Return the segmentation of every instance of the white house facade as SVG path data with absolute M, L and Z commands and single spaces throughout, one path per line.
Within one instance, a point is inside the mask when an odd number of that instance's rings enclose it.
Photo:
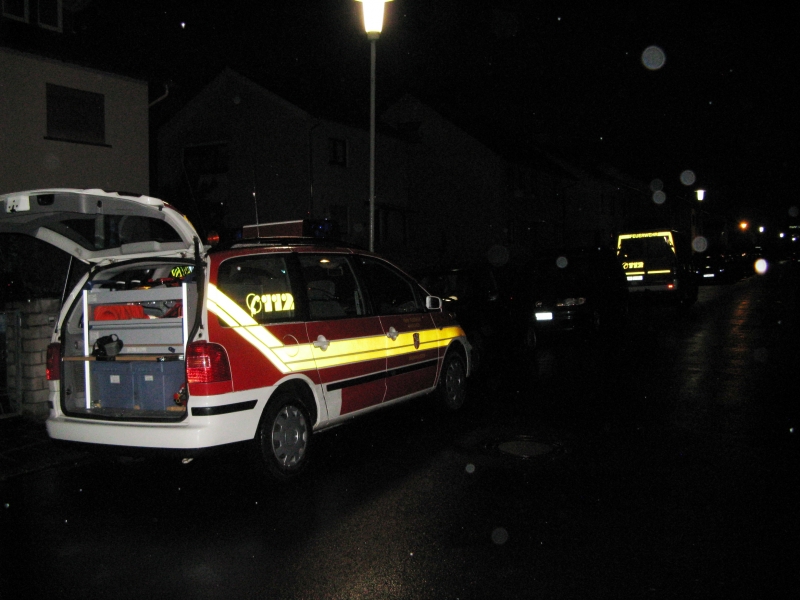
M 48 187 L 99 188 L 117 191 L 121 190 L 145 194 L 149 192 L 148 97 L 147 82 L 0 47 L 0 193 Z

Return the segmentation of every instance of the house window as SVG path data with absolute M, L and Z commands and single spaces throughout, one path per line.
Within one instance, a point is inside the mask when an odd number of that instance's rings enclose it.
M 345 139 L 329 138 L 329 164 L 345 167 L 347 166 L 347 143 Z
M 60 32 L 63 30 L 63 11 L 62 4 L 63 0 L 0 0 L 2 3 L 2 16 L 27 23 L 37 23 L 40 27 L 47 29 Z
M 375 244 L 385 247 L 404 247 L 407 243 L 407 237 L 406 214 L 404 210 L 388 206 L 376 206 L 375 215 Z
M 60 32 L 62 31 L 62 0 L 38 0 L 38 23 L 40 27 Z
M 221 141 L 183 147 L 183 163 L 185 182 L 188 186 L 188 191 L 197 208 L 199 221 L 205 230 L 213 229 L 218 230 L 227 215 L 229 195 L 229 146 L 227 142 Z M 253 202 L 257 200 L 253 195 Z
M 207 175 L 227 173 L 229 169 L 229 159 L 228 146 L 227 142 L 213 143 L 184 147 L 184 165 L 187 172 L 194 175 Z
M 9 18 L 25 22 L 29 22 L 29 11 L 28 0 L 2 0 L 2 12 L 3 16 Z
M 47 83 L 47 139 L 81 143 L 105 145 L 105 118 L 104 95 Z
M 335 222 L 338 227 L 338 230 L 341 235 L 349 235 L 349 229 L 348 223 L 349 219 L 349 214 L 348 207 L 345 205 L 334 204 L 330 206 L 330 219 Z

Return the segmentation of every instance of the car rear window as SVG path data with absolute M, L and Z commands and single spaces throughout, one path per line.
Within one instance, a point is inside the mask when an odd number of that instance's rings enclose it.
M 217 288 L 244 310 L 259 324 L 264 324 L 294 320 L 296 316 L 295 302 L 284 255 L 269 254 L 228 259 L 220 264 L 217 280 Z
M 165 221 L 153 218 L 131 215 L 99 215 L 79 218 L 65 219 L 51 228 L 88 250 L 102 250 L 118 248 L 125 244 L 153 241 L 162 243 L 177 242 L 181 241 L 179 234 L 169 225 Z
M 309 305 L 310 318 L 313 320 L 356 317 L 367 314 L 363 295 L 347 256 L 332 254 L 307 254 L 299 257 L 302 275 L 305 282 Z

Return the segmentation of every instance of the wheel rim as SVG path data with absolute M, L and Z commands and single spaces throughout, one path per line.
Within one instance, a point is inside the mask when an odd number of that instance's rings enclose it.
M 302 412 L 297 406 L 287 405 L 278 414 L 273 423 L 271 438 L 271 447 L 276 460 L 283 468 L 291 470 L 299 467 L 303 460 L 308 445 L 308 429 L 306 420 Z
M 444 381 L 446 401 L 451 408 L 459 408 L 463 402 L 465 383 L 464 369 L 460 360 L 455 358 L 448 363 Z

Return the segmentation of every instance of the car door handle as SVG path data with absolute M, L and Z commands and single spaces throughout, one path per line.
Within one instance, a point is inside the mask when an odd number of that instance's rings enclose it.
M 324 336 L 320 334 L 317 339 L 313 343 L 313 347 L 319 348 L 323 351 L 327 350 L 330 343 Z
M 386 336 L 395 341 L 400 333 L 392 326 L 391 326 L 386 334 Z

